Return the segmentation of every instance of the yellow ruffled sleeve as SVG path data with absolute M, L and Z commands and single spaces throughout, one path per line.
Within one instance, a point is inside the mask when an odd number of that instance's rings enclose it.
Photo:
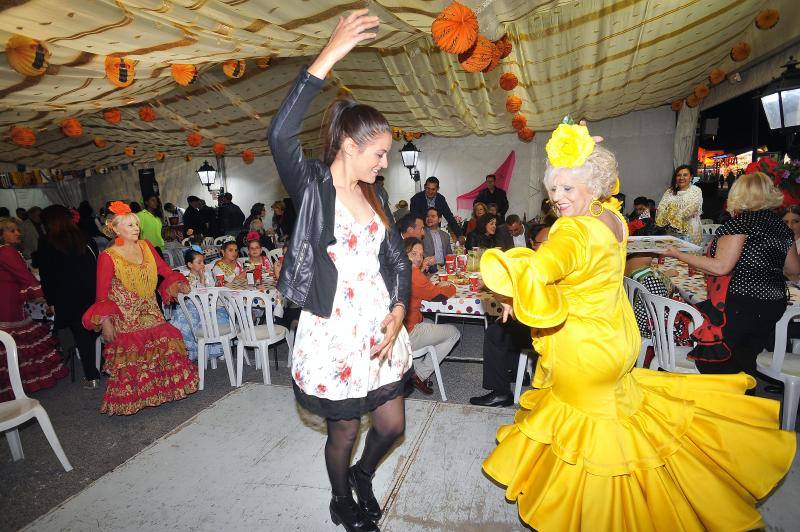
M 520 322 L 535 328 L 549 328 L 559 325 L 566 319 L 568 311 L 567 301 L 556 283 L 584 264 L 587 245 L 587 231 L 575 218 L 560 218 L 552 227 L 548 238 L 536 252 L 526 248 L 513 248 L 506 252 L 493 249 L 487 250 L 483 255 L 480 266 L 484 284 L 493 291 L 502 295 L 512 297 L 514 313 Z

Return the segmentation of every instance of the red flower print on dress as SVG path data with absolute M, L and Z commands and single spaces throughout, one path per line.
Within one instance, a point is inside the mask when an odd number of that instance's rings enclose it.
M 327 387 L 323 384 L 322 385 L 321 383 L 316 386 L 316 391 L 319 393 L 323 394 L 327 391 Z
M 300 371 L 298 370 L 299 371 L 295 371 L 294 378 L 295 376 L 295 381 L 298 381 L 298 383 L 301 379 Z
M 376 233 L 378 229 L 378 225 L 377 222 L 374 221 L 370 224 L 369 229 L 369 233 L 372 234 Z
M 350 249 L 355 249 L 355 248 L 357 244 L 357 238 L 355 234 L 351 234 L 350 238 L 348 240 L 348 245 Z
M 354 298 L 354 291 L 351 287 L 347 287 L 349 288 L 346 288 L 345 295 L 346 299 L 351 300 L 355 299 Z
M 335 262 L 336 260 L 336 254 L 330 251 L 327 253 L 331 260 Z
M 376 341 L 374 336 L 371 336 L 370 339 L 370 348 L 374 347 L 376 345 Z
M 348 366 L 341 372 L 340 377 L 341 381 L 344 381 L 348 380 L 351 374 L 351 367 Z

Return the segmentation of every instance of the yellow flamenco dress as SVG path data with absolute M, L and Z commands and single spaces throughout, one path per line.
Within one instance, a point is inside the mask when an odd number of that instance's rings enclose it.
M 533 345 L 540 355 L 532 390 L 523 395 L 513 424 L 499 427 L 496 448 L 482 464 L 486 473 L 506 488 L 506 499 L 517 501 L 520 517 L 538 531 L 596 530 L 613 531 L 749 530 L 765 526 L 754 502 L 767 495 L 790 468 L 796 447 L 795 433 L 778 430 L 779 402 L 743 395 L 756 382 L 749 375 L 682 375 L 633 368 L 640 348 L 640 333 L 623 288 L 626 238 L 620 243 L 601 220 L 588 216 L 560 218 L 551 229 L 548 240 L 536 252 L 522 248 L 486 251 L 480 263 L 485 284 L 497 293 L 512 297 L 517 319 L 533 328 Z

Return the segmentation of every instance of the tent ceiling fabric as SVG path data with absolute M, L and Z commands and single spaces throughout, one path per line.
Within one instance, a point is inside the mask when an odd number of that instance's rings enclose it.
M 170 157 L 209 157 L 213 142 L 224 142 L 231 157 L 250 147 L 259 156 L 266 155 L 265 129 L 301 65 L 320 50 L 340 15 L 366 4 L 383 22 L 378 38 L 359 48 L 336 66 L 324 98 L 317 99 L 304 125 L 303 140 L 312 149 L 322 145 L 320 125 L 329 101 L 344 87 L 360 101 L 374 106 L 385 114 L 393 126 L 447 137 L 513 132 L 504 100 L 508 94 L 520 95 L 529 128 L 551 130 L 564 115 L 597 120 L 662 105 L 686 96 L 717 66 L 730 73 L 754 64 L 800 38 L 800 3 L 795 0 L 571 0 L 462 0 L 478 14 L 481 33 L 493 40 L 507 33 L 515 48 L 491 73 L 465 73 L 454 56 L 439 51 L 430 38 L 430 22 L 450 0 L 374 0 L 347 2 L 316 0 L 284 2 L 273 0 L 0 0 L 0 39 L 3 43 L 15 33 L 43 41 L 52 54 L 44 77 L 23 77 L 10 67 L 3 52 L 0 63 L 0 160 L 44 168 L 84 168 L 154 160 L 158 150 Z M 108 54 L 122 54 L 135 61 L 136 79 L 128 88 L 116 88 L 105 79 L 104 60 Z M 177 86 L 171 75 L 170 63 L 192 63 L 201 71 L 198 81 L 188 87 Z M 13 124 L 31 127 L 37 132 L 37 144 L 30 149 L 11 145 L 8 131 Z M 774 30 L 759 31 L 752 21 L 764 7 L 778 8 L 782 19 Z M 65 138 L 57 126 L 66 117 L 79 117 L 85 133 L 77 138 Z M 220 64 L 227 59 L 246 59 L 246 70 L 241 79 L 226 78 Z M 738 41 L 748 41 L 753 51 L 748 60 L 734 64 L 728 52 Z M 498 87 L 498 77 L 512 71 L 521 82 L 510 94 Z M 103 108 L 122 108 L 122 122 L 113 126 L 102 119 Z M 138 107 L 145 103 L 155 108 L 157 120 L 145 123 L 138 116 Z M 199 131 L 205 139 L 198 149 L 186 145 L 186 134 Z M 272 65 L 262 71 L 252 59 L 272 56 Z M 93 136 L 103 136 L 109 144 L 101 150 L 92 143 Z M 123 155 L 125 145 L 137 148 L 135 158 Z

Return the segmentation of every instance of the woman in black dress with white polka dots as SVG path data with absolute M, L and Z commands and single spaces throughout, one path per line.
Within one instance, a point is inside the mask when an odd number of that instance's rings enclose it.
M 782 317 L 787 305 L 787 291 L 783 273 L 791 275 L 800 273 L 800 262 L 792 233 L 773 210 L 782 204 L 783 195 L 764 173 L 754 173 L 740 177 L 731 189 L 728 198 L 728 208 L 733 217 L 717 230 L 705 256 L 692 255 L 670 248 L 662 254 L 674 257 L 707 274 L 708 300 L 698 305 L 706 321 L 692 334 L 697 344 L 690 354 L 701 373 L 736 373 L 743 371 L 752 375 L 756 372 L 756 357 L 768 344 L 776 322 Z

